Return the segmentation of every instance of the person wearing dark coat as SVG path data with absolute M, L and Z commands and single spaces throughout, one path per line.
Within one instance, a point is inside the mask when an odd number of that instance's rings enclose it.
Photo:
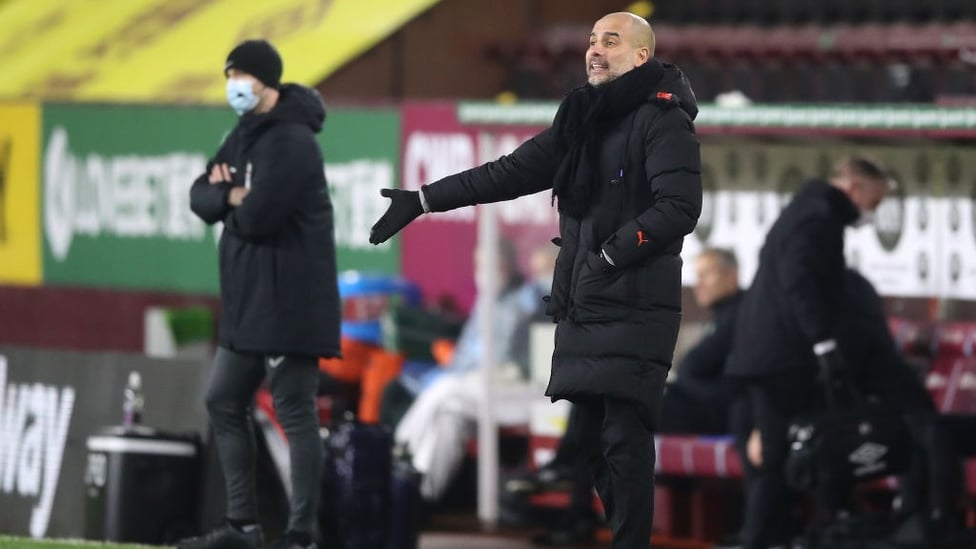
M 507 200 L 551 188 L 560 213 L 557 261 L 547 311 L 557 324 L 550 381 L 545 394 L 553 399 L 569 399 L 580 408 L 580 421 L 596 427 L 581 431 L 600 434 L 583 442 L 613 534 L 612 548 L 648 547 L 652 525 L 654 452 L 652 437 L 679 327 L 681 298 L 681 249 L 684 236 L 694 230 L 701 208 L 700 153 L 693 122 L 698 110 L 692 89 L 679 69 L 653 58 L 653 32 L 645 20 L 630 13 L 613 13 L 595 22 L 586 56 L 588 84 L 569 93 L 559 107 L 553 125 L 499 159 L 413 190 L 383 190 L 382 195 L 393 199 L 388 210 L 372 228 L 371 243 L 384 242 L 422 213 L 445 211 L 469 205 Z
M 745 392 L 753 410 L 749 410 L 755 429 L 746 441 L 740 436 L 739 445 L 746 470 L 746 507 L 742 536 L 743 548 L 762 549 L 784 542 L 788 493 L 783 470 L 788 450 L 786 439 L 790 419 L 820 407 L 824 392 L 817 382 L 821 374 L 839 384 L 851 377 L 838 344 L 845 272 L 844 231 L 847 226 L 869 219 L 891 186 L 883 169 L 867 158 L 853 156 L 840 162 L 829 180 L 811 180 L 799 190 L 771 227 L 760 253 L 759 266 L 754 279 L 741 304 L 731 353 L 725 370 Z
M 181 542 L 179 548 L 263 547 L 262 533 L 257 523 L 254 480 L 255 449 L 250 414 L 254 393 L 267 377 L 276 413 L 289 442 L 292 495 L 287 533 L 273 547 L 313 548 L 322 461 L 316 401 L 319 357 L 340 357 L 340 314 L 332 207 L 323 170 L 323 159 L 315 136 L 322 128 L 326 114 L 321 97 L 314 90 L 295 84 L 281 84 L 282 60 L 272 45 L 264 40 L 248 40 L 231 50 L 225 66 L 228 101 L 240 117 L 206 170 L 193 184 L 190 193 L 192 210 L 207 223 L 224 223 L 219 245 L 221 311 L 218 347 L 206 400 L 225 483 L 227 502 L 226 524 L 207 535 Z
M 711 313 L 711 319 L 705 326 L 702 337 L 684 356 L 678 366 L 676 379 L 667 386 L 662 403 L 660 432 L 711 435 L 728 434 L 730 430 L 729 419 L 734 397 L 733 387 L 724 373 L 725 364 L 731 351 L 736 320 L 743 293 L 738 284 L 738 265 L 734 253 L 718 248 L 706 248 L 695 259 L 696 281 L 694 292 L 696 304 Z
M 892 535 L 906 538 L 905 542 L 920 546 L 942 534 L 950 534 L 959 517 L 958 506 L 961 469 L 957 452 L 918 371 L 906 362 L 892 336 L 880 297 L 871 283 L 857 271 L 848 268 L 844 277 L 843 294 L 838 322 L 839 346 L 850 371 L 847 381 L 865 398 L 876 399 L 902 416 L 911 442 L 911 448 L 898 450 L 911 452 L 909 469 L 901 479 L 898 513 L 901 525 Z M 846 512 L 853 486 L 828 485 L 817 489 L 825 492 L 819 498 Z M 751 417 L 737 417 L 747 435 L 753 429 Z M 747 482 L 757 469 L 746 461 Z M 732 548 L 741 546 L 737 535 L 736 540 L 717 546 Z M 743 432 L 736 432 L 737 437 L 744 441 Z
M 875 397 L 900 413 L 904 420 L 912 446 L 909 469 L 901 479 L 898 514 L 904 519 L 896 535 L 917 537 L 911 541 L 917 544 L 933 543 L 941 536 L 954 534 L 953 529 L 962 524 L 959 501 L 963 479 L 960 457 L 919 372 L 908 364 L 900 352 L 888 325 L 882 301 L 872 284 L 857 271 L 847 270 L 845 293 L 848 302 L 841 320 L 841 344 L 846 363 L 851 365 L 854 384 L 862 393 Z

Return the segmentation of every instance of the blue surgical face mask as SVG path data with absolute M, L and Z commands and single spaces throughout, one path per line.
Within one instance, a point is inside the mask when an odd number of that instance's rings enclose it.
M 253 92 L 253 82 L 249 80 L 229 78 L 226 83 L 226 92 L 228 102 L 238 115 L 240 116 L 254 109 L 259 104 L 259 97 Z

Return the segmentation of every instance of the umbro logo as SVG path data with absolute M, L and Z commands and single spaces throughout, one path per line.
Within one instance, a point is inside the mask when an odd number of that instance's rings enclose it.
M 884 445 L 872 442 L 865 442 L 847 457 L 849 462 L 856 466 L 853 472 L 854 477 L 859 477 L 877 473 L 884 470 L 887 464 L 884 459 L 888 451 L 888 447 Z
M 867 465 L 876 462 L 886 455 L 888 449 L 886 446 L 870 442 L 866 442 L 849 455 L 849 460 L 853 463 L 863 465 Z

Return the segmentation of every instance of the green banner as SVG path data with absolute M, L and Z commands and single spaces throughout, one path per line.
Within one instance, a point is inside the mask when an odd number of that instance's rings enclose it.
M 320 137 L 325 163 L 325 168 L 336 213 L 336 239 L 339 251 L 338 266 L 340 271 L 356 270 L 387 274 L 400 273 L 399 238 L 377 246 L 368 243 L 369 229 L 385 211 L 389 201 L 379 196 L 380 189 L 396 187 L 394 175 L 399 173 L 400 115 L 398 110 L 347 110 L 330 112 Z
M 207 227 L 189 209 L 189 188 L 236 119 L 228 108 L 73 105 L 45 105 L 43 112 L 42 155 L 43 267 L 45 283 L 71 285 L 215 294 L 218 288 L 216 248 L 220 227 Z M 321 139 L 336 212 L 339 269 L 394 273 L 398 268 L 397 250 L 393 246 L 373 247 L 367 243 L 369 224 L 382 203 L 378 196 L 368 203 L 360 195 L 392 184 L 398 150 L 399 118 L 395 111 L 349 111 L 330 113 Z

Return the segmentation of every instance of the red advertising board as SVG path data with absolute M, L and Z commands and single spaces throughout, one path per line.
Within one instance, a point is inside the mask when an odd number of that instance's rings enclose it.
M 462 125 L 457 118 L 457 108 L 455 103 L 407 103 L 402 110 L 401 188 L 412 190 L 443 177 L 485 163 L 511 151 L 544 128 L 528 126 L 480 125 Z M 419 284 L 428 302 L 454 301 L 463 312 L 469 312 L 474 300 L 473 256 L 477 239 L 477 217 L 480 206 L 423 216 L 405 229 L 401 237 L 402 272 L 405 277 Z M 551 203 L 551 191 L 545 191 L 496 205 L 502 231 L 518 248 L 524 272 L 528 255 L 536 248 L 546 245 L 557 233 L 557 214 Z

